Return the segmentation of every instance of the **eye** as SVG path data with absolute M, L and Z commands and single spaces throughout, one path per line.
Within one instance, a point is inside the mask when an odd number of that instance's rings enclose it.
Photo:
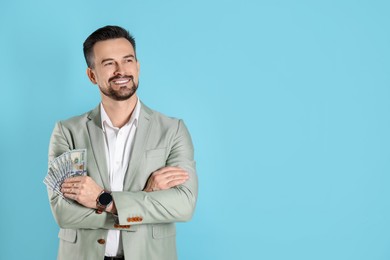
M 109 66 L 113 65 L 113 62 L 107 62 L 102 65 L 104 66 Z
M 133 59 L 132 58 L 129 58 L 124 61 L 128 63 L 133 62 Z

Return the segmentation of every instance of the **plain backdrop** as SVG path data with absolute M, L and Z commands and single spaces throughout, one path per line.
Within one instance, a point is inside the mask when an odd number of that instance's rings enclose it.
M 145 104 L 167 115 L 184 119 L 194 141 L 199 179 L 199 198 L 196 212 L 191 222 L 177 224 L 178 255 L 181 260 L 250 259 L 279 260 L 390 260 L 390 119 L 390 1 L 360 0 L 295 1 L 281 0 L 236 1 L 231 0 L 163 1 L 106 1 L 0 0 L 0 134 L 1 153 L 0 198 L 0 259 L 56 259 L 58 227 L 52 217 L 43 180 L 47 170 L 47 153 L 50 135 L 56 121 L 84 113 L 98 105 L 100 98 L 98 89 L 86 78 L 82 44 L 88 35 L 98 28 L 109 24 L 124 26 L 136 37 L 138 58 L 141 64 L 139 96 Z

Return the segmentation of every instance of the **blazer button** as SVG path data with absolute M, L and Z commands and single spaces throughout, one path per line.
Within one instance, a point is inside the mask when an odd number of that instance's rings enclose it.
M 105 239 L 98 239 L 97 242 L 102 245 L 105 244 L 106 240 L 105 242 Z

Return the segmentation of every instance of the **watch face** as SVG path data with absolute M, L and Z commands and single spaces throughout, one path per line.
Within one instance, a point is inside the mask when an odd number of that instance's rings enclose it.
M 110 202 L 111 204 L 112 199 L 112 195 L 109 193 L 105 193 L 107 192 L 103 193 L 99 196 L 99 203 L 104 206 L 107 206 Z

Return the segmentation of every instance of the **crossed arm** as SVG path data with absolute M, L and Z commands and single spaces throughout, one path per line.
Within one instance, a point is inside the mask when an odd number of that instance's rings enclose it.
M 80 204 L 88 208 L 95 209 L 97 208 L 96 204 L 97 198 L 103 190 L 90 176 L 79 176 L 66 179 L 62 185 L 61 191 L 65 197 L 76 201 Z M 184 170 L 178 167 L 163 167 L 150 175 L 143 191 L 150 192 L 161 190 L 165 190 L 184 183 L 189 177 L 188 173 Z M 112 213 L 117 214 L 117 211 L 114 200 L 110 206 L 106 208 L 106 211 Z
M 62 187 L 62 191 L 66 197 L 79 202 L 71 204 L 66 203 L 62 198 L 49 190 L 49 196 L 52 212 L 57 223 L 62 228 L 112 229 L 116 221 L 121 225 L 129 225 L 129 219 L 140 216 L 142 220 L 134 224 L 167 223 L 171 222 L 186 221 L 191 218 L 195 207 L 197 195 L 197 179 L 193 157 L 193 149 L 191 140 L 185 125 L 179 120 L 174 136 L 170 140 L 170 152 L 166 162 L 166 166 L 152 173 L 148 179 L 143 190 L 135 191 L 112 192 L 114 204 L 101 214 L 95 214 L 96 200 L 103 188 L 96 183 L 91 177 L 83 176 L 66 180 Z M 74 148 L 75 133 L 78 129 L 71 129 L 58 122 L 53 132 L 49 150 L 50 159 Z M 112 213 L 118 213 L 115 218 Z

